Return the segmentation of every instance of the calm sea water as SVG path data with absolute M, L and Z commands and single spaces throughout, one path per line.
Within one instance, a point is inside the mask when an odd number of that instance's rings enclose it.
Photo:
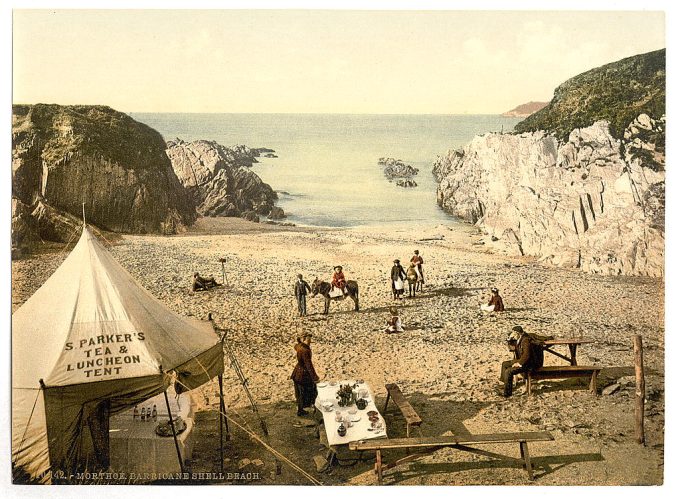
M 519 120 L 495 115 L 353 115 L 331 114 L 185 114 L 131 113 L 134 118 L 156 129 L 168 140 L 178 137 L 186 141 L 200 139 L 213 140 L 226 146 L 244 144 L 250 147 L 266 147 L 275 149 L 278 159 L 261 158 L 252 170 L 279 192 L 278 204 L 288 215 L 288 220 L 297 224 L 340 227 L 391 223 L 453 221 L 452 217 L 443 212 L 436 203 L 436 183 L 431 173 L 432 163 L 436 156 L 465 144 L 476 135 L 492 131 L 511 130 Z M 406 189 L 388 181 L 376 161 L 381 157 L 394 157 L 421 169 L 416 177 L 417 187 Z

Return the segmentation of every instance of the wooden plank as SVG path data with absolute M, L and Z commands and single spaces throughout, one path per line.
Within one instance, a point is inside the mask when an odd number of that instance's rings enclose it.
M 591 372 L 597 370 L 597 371 L 601 370 L 601 367 L 595 366 L 571 365 L 565 365 L 561 366 L 545 366 L 532 370 L 531 373 L 541 373 L 564 372 L 577 372 L 581 371 L 586 372 Z
M 548 347 L 545 347 L 543 352 L 547 352 L 571 363 L 569 364 L 571 365 L 575 365 L 573 364 L 572 363 L 572 358 L 568 357 L 567 356 L 555 351 Z
M 386 384 L 386 388 L 393 401 L 401 411 L 409 426 L 419 426 L 423 421 L 407 400 L 399 388 L 396 384 Z
M 599 371 L 588 371 L 584 372 L 574 372 L 552 373 L 531 373 L 528 378 L 532 380 L 557 379 L 575 378 L 586 377 L 591 378 L 595 373 L 599 373 Z
M 642 335 L 636 335 L 633 337 L 634 345 L 634 351 L 635 373 L 636 381 L 635 402 L 635 429 L 636 439 L 639 444 L 645 445 L 644 422 L 645 388 L 643 352 Z
M 580 345 L 585 344 L 594 343 L 594 340 L 580 339 L 554 339 L 552 340 L 548 340 L 541 342 L 545 345 Z
M 373 440 L 361 440 L 349 443 L 350 450 L 398 449 L 411 447 L 415 448 L 436 447 L 442 447 L 460 445 L 483 444 L 510 443 L 545 441 L 550 441 L 554 440 L 553 436 L 548 432 L 519 432 L 515 433 L 485 434 L 463 436 L 453 436 L 419 437 Z

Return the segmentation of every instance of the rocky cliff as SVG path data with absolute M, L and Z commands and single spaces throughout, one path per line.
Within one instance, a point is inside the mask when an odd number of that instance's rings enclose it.
M 65 106 L 38 104 L 13 106 L 12 140 L 13 222 L 13 243 L 21 247 L 35 238 L 68 241 L 74 225 L 80 222 L 83 201 L 88 222 L 107 230 L 136 233 L 174 233 L 196 218 L 193 204 L 180 184 L 165 153 L 165 142 L 159 133 L 124 114 L 104 106 Z
M 561 140 L 565 142 L 573 129 L 586 127 L 597 121 L 604 120 L 609 122 L 612 135 L 621 140 L 626 127 L 641 113 L 657 118 L 665 114 L 665 72 L 666 50 L 662 49 L 657 51 L 634 56 L 587 71 L 570 79 L 558 86 L 550 103 L 542 109 L 516 125 L 515 130 L 519 132 L 528 132 L 542 130 L 553 132 Z
M 439 204 L 447 211 L 479 226 L 486 235 L 486 243 L 520 254 L 536 256 L 555 265 L 573 267 L 596 273 L 659 276 L 664 275 L 665 161 L 665 115 L 636 114 L 620 131 L 618 121 L 597 120 L 572 129 L 563 139 L 563 130 L 590 113 L 592 103 L 600 98 L 595 94 L 578 104 L 571 99 L 574 94 L 585 95 L 582 90 L 570 85 L 571 114 L 559 95 L 566 89 L 562 84 L 550 105 L 560 113 L 547 114 L 532 123 L 545 123 L 548 129 L 518 134 L 488 134 L 476 137 L 461 150 L 451 151 L 436 160 L 433 171 L 439 182 L 437 196 Z M 622 66 L 608 65 L 603 75 L 614 74 L 610 87 L 622 81 L 620 72 L 625 69 L 637 88 L 646 87 L 650 101 L 665 97 L 665 86 L 656 71 L 649 71 L 651 63 L 639 55 L 635 66 L 627 59 L 621 61 Z M 612 100 L 607 114 L 617 120 L 639 105 L 625 100 L 618 104 L 620 111 Z M 600 81 L 597 88 L 607 87 L 606 81 Z M 657 61 L 659 54 L 653 53 L 648 57 Z M 645 109 L 657 109 L 656 103 Z
M 277 196 L 273 189 L 254 173 L 248 169 L 262 150 L 248 148 L 244 146 L 226 147 L 212 141 L 200 140 L 186 143 L 180 139 L 167 142 L 167 154 L 174 170 L 181 183 L 188 191 L 196 204 L 198 213 L 205 216 L 240 216 L 253 221 L 259 221 L 259 214 L 274 218 L 284 218 L 283 210 L 274 206 Z
M 511 110 L 506 112 L 501 115 L 507 117 L 518 117 L 525 118 L 538 111 L 545 107 L 549 103 L 545 102 L 532 101 L 527 103 L 519 105 Z

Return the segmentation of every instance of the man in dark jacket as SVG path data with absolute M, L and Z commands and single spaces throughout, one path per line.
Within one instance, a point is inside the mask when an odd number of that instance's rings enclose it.
M 297 274 L 297 280 L 294 286 L 294 293 L 297 301 L 299 314 L 300 317 L 307 315 L 306 308 L 306 298 L 307 292 L 311 292 L 311 289 L 307 282 L 303 280 L 302 274 Z
M 306 334 L 297 338 L 297 342 L 294 348 L 296 355 L 297 363 L 291 375 L 294 385 L 297 404 L 297 416 L 303 416 L 307 413 L 304 408 L 313 405 L 318 393 L 316 384 L 320 381 L 312 363 L 311 338 L 311 334 Z
M 504 384 L 504 397 L 512 396 L 513 382 L 514 375 L 525 373 L 533 369 L 543 366 L 543 347 L 538 343 L 533 341 L 521 326 L 514 326 L 510 335 L 507 340 L 509 349 L 514 352 L 514 360 L 503 361 L 501 369 L 501 380 Z

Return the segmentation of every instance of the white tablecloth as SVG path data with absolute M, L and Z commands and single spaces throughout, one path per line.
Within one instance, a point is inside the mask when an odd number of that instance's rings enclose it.
M 138 405 L 141 414 L 142 407 L 151 408 L 156 405 L 158 415 L 156 421 L 141 421 L 140 417 L 133 419 L 133 408 L 112 416 L 109 423 L 110 451 L 110 468 L 112 472 L 140 475 L 145 473 L 158 474 L 179 473 L 180 469 L 173 437 L 161 437 L 154 432 L 157 425 L 168 421 L 167 409 L 164 396 L 162 393 Z M 191 458 L 194 442 L 194 415 L 195 405 L 189 393 L 184 393 L 176 400 L 174 391 L 171 387 L 167 392 L 173 417 L 181 416 L 188 427 L 177 437 L 183 461 Z
M 341 437 L 337 432 L 340 423 L 335 421 L 336 413 L 336 409 L 340 411 L 343 417 L 349 414 L 349 409 L 356 408 L 356 404 L 349 407 L 338 407 L 337 392 L 341 384 L 348 384 L 353 385 L 357 382 L 353 380 L 343 380 L 343 381 L 324 383 L 317 384 L 318 396 L 315 402 L 315 407 L 322 413 L 328 442 L 330 446 L 347 444 L 354 441 L 376 438 L 384 438 L 387 436 L 384 418 L 380 414 L 375 404 L 373 394 L 368 384 L 364 383 L 359 384 L 354 390 L 358 392 L 362 389 L 366 389 L 368 392 L 366 399 L 368 403 L 367 407 L 363 410 L 357 410 L 356 416 L 362 417 L 359 422 L 353 422 L 351 427 L 347 428 L 347 432 L 345 436 Z M 366 413 L 372 410 L 378 411 L 378 416 L 383 425 L 382 431 L 369 431 L 371 424 Z M 334 405 L 331 411 L 325 411 L 322 406 L 322 402 L 328 400 L 333 401 Z M 338 383 L 332 387 L 331 383 Z

